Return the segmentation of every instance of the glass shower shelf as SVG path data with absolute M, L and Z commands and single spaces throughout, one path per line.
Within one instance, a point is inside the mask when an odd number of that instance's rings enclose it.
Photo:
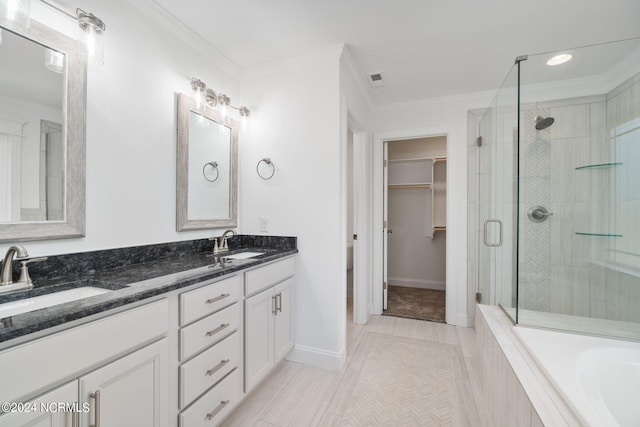
M 605 163 L 599 164 L 587 165 L 574 168 L 577 170 L 589 169 L 604 168 L 616 167 L 621 165 L 624 163 L 618 162 L 616 163 Z
M 593 233 L 579 232 L 574 233 L 577 235 L 591 236 L 604 237 L 623 237 L 623 236 L 619 234 L 599 233 Z

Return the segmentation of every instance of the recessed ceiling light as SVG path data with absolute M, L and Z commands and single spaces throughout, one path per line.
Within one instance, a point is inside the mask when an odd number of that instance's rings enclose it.
M 567 53 L 563 53 L 555 56 L 550 59 L 546 62 L 547 65 L 552 66 L 559 65 L 564 63 L 567 62 L 572 59 L 572 55 Z

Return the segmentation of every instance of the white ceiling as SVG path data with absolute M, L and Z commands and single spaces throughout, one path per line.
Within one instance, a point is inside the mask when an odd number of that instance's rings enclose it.
M 551 51 L 640 36 L 640 0 L 283 0 L 152 0 L 193 30 L 232 62 L 242 68 L 258 65 L 343 43 L 347 45 L 363 80 L 370 72 L 383 72 L 384 87 L 369 91 L 374 104 L 378 105 L 497 89 L 518 55 Z

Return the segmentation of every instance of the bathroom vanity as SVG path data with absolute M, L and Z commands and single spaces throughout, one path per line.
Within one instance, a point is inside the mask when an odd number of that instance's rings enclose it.
M 245 396 L 293 347 L 293 318 L 295 255 L 295 237 L 286 244 L 272 246 L 245 236 L 237 236 L 239 242 L 251 242 L 250 251 L 259 253 L 245 258 L 248 248 L 234 245 L 228 253 L 216 256 L 200 251 L 173 256 L 173 249 L 141 247 L 140 251 L 163 253 L 163 257 L 123 267 L 97 271 L 80 284 L 108 284 L 115 289 L 90 297 L 1 319 L 0 336 L 0 401 L 13 403 L 1 409 L 0 427 L 33 424 L 59 426 L 209 426 L 219 424 Z M 96 258 L 109 265 L 110 254 L 102 250 Z M 34 282 L 49 267 L 33 272 Z M 69 261 L 52 259 L 52 264 Z M 35 286 L 40 293 L 47 286 Z M 0 296 L 0 308 L 7 297 Z M 207 244 L 199 241 L 199 249 Z

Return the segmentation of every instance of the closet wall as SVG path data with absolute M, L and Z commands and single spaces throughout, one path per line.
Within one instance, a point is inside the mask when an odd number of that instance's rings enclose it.
M 446 221 L 446 136 L 394 141 L 388 142 L 388 219 L 389 223 L 388 246 L 388 281 L 389 285 L 445 290 L 446 276 Z

